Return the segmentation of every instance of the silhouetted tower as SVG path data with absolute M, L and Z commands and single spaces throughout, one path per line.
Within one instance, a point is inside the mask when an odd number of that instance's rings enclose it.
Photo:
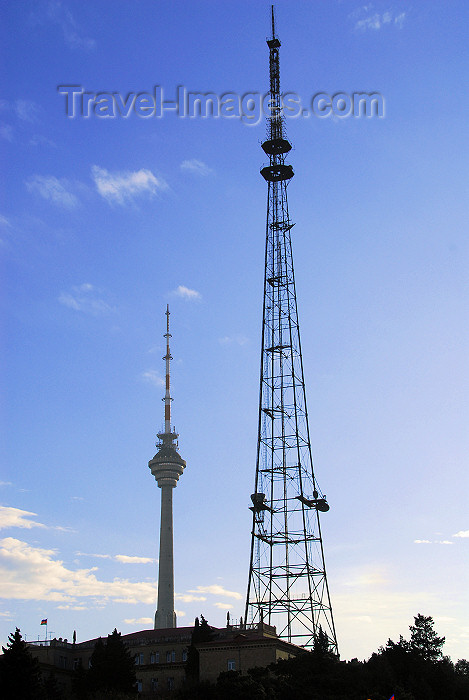
M 290 233 L 293 226 L 289 216 L 287 198 L 287 186 L 294 174 L 292 166 L 284 162 L 292 146 L 286 137 L 280 92 L 279 69 L 279 40 L 275 32 L 274 12 L 272 6 L 272 37 L 267 40 L 270 54 L 270 114 L 267 120 L 267 139 L 261 146 L 269 158 L 269 164 L 260 170 L 268 185 L 262 342 L 261 359 L 258 437 L 255 488 L 251 496 L 253 517 L 250 566 L 245 615 L 245 622 L 263 622 L 276 626 L 278 635 L 285 640 L 308 647 L 312 646 L 320 628 L 327 634 L 331 650 L 337 653 L 337 642 L 325 568 L 319 513 L 328 511 L 329 507 L 315 480 L 310 441 Z
M 148 464 L 161 490 L 160 548 L 159 553 L 158 592 L 157 611 L 156 609 L 154 629 L 174 628 L 177 626 L 174 608 L 174 577 L 173 554 L 173 527 L 172 494 L 179 478 L 183 473 L 186 463 L 178 453 L 177 434 L 171 427 L 170 364 L 172 358 L 170 354 L 169 339 L 171 335 L 169 331 L 169 319 L 170 313 L 168 304 L 166 314 L 167 318 L 166 345 L 166 353 L 164 357 L 166 370 L 166 387 L 164 399 L 165 407 L 165 431 L 156 435 L 160 441 L 157 445 L 158 452 Z

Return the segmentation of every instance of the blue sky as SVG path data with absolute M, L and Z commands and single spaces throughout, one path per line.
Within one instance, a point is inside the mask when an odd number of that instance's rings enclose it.
M 8 75 L 0 100 L 0 126 L 3 185 L 0 203 L 2 275 L 2 419 L 0 636 L 3 643 L 16 624 L 30 640 L 41 634 L 40 619 L 47 617 L 52 635 L 80 639 L 150 627 L 155 610 L 160 492 L 147 466 L 163 421 L 165 304 L 171 306 L 173 416 L 187 468 L 174 495 L 177 610 L 179 625 L 191 624 L 200 612 L 215 626 L 243 614 L 250 545 L 250 495 L 254 481 L 263 270 L 266 187 L 260 173 L 265 126 L 236 118 L 183 118 L 170 111 L 160 118 L 67 117 L 59 85 L 78 85 L 90 93 L 151 93 L 156 84 L 174 101 L 178 84 L 194 92 L 264 93 L 268 88 L 269 2 L 77 2 L 3 3 L 6 19 L 0 44 Z M 468 591 L 468 245 L 467 39 L 469 9 L 466 2 L 280 2 L 276 6 L 281 49 L 281 86 L 307 103 L 315 93 L 379 92 L 385 99 L 384 118 L 288 118 L 286 128 L 294 147 L 290 159 L 296 174 L 289 188 L 297 288 L 312 443 L 317 478 L 332 507 L 322 522 L 328 576 L 342 658 L 366 658 L 390 637 L 406 636 L 415 614 L 432 615 L 453 659 L 469 656 Z

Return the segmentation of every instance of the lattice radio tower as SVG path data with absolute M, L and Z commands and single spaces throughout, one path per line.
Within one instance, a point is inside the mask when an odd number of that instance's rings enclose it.
M 294 174 L 292 166 L 284 161 L 292 146 L 286 137 L 279 82 L 279 40 L 275 32 L 274 10 L 272 6 L 272 37 L 268 39 L 270 80 L 270 114 L 267 119 L 267 140 L 262 143 L 263 150 L 269 157 L 269 164 L 260 170 L 268 185 L 262 342 L 261 357 L 258 438 L 255 484 L 254 492 L 251 496 L 253 517 L 249 580 L 246 599 L 245 622 L 274 624 L 281 639 L 311 648 L 320 629 L 327 635 L 331 651 L 338 653 L 335 629 L 325 567 L 319 513 L 328 511 L 329 507 L 315 479 L 311 452 L 290 233 L 293 226 L 288 211 L 287 186 Z

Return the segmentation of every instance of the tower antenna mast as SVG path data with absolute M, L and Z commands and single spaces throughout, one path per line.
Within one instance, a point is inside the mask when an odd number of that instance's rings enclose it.
M 165 435 L 171 434 L 171 402 L 172 400 L 170 394 L 170 360 L 173 359 L 170 353 L 169 338 L 172 337 L 170 333 L 170 322 L 169 320 L 170 316 L 169 305 L 168 303 L 166 312 L 167 322 L 167 328 L 165 336 L 166 340 L 166 355 L 164 356 L 166 373 L 165 380 L 165 395 L 164 399 L 165 407 Z
M 281 44 L 275 32 L 274 9 L 272 5 L 272 36 L 266 40 L 269 50 L 270 112 L 267 118 L 267 138 L 261 145 L 270 162 L 260 170 L 268 185 L 262 338 L 260 376 L 257 457 L 254 492 L 251 496 L 252 528 L 250 564 L 245 613 L 245 622 L 275 624 L 279 637 L 311 649 L 321 632 L 327 636 L 329 650 L 338 654 L 337 642 L 326 572 L 319 514 L 330 509 L 316 482 L 313 468 L 298 317 L 291 239 L 292 222 L 288 210 L 287 187 L 294 174 L 292 166 L 284 161 L 292 147 L 286 136 L 280 89 L 279 50 Z
M 159 555 L 158 586 L 158 594 L 157 609 L 155 615 L 155 629 L 175 628 L 177 624 L 174 606 L 174 574 L 173 551 L 173 510 L 172 505 L 173 491 L 186 466 L 186 462 L 181 458 L 178 452 L 177 440 L 178 436 L 171 428 L 170 364 L 171 357 L 169 344 L 170 332 L 169 320 L 170 316 L 169 305 L 167 305 L 166 316 L 166 353 L 164 357 L 166 373 L 164 403 L 165 429 L 163 433 L 158 433 L 159 443 L 157 443 L 158 452 L 149 463 L 149 467 L 161 490 L 160 546 Z

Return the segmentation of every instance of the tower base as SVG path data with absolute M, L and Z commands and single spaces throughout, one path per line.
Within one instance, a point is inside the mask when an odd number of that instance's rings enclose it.
M 161 612 L 157 610 L 155 614 L 155 618 L 154 629 L 168 629 L 177 627 L 177 620 L 175 612 Z

